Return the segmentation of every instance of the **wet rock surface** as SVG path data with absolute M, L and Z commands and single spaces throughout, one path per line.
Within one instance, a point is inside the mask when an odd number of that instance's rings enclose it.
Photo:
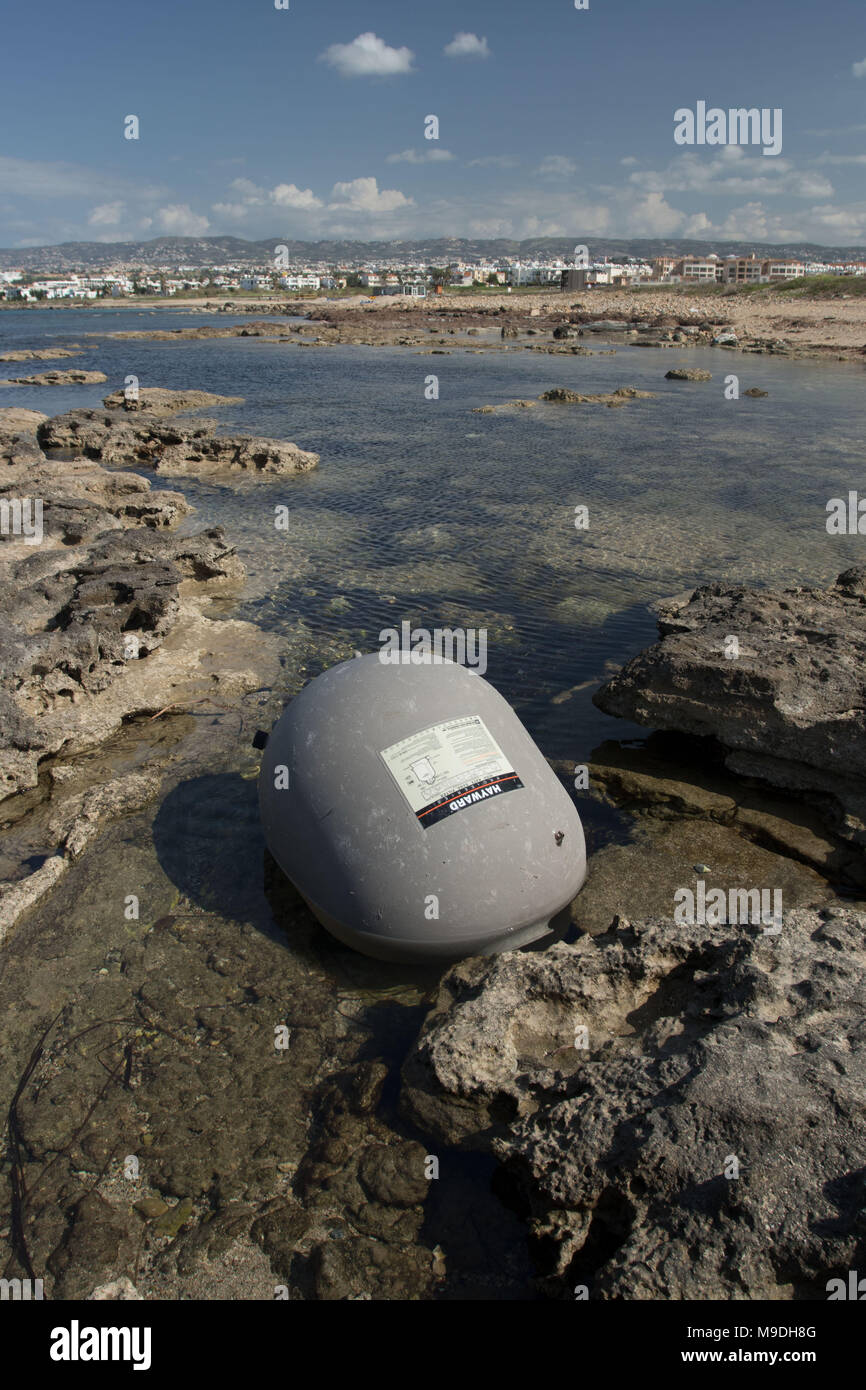
M 176 390 L 154 387 L 139 387 L 128 392 L 124 389 L 113 392 L 102 400 L 106 409 L 122 409 L 128 412 L 143 412 L 147 414 L 164 416 L 209 407 L 241 403 L 244 398 L 218 395 L 207 391 L 187 390 Z
M 238 577 L 239 567 L 234 550 L 218 531 L 181 539 L 146 531 L 142 535 L 125 531 L 98 537 L 86 556 L 65 549 L 31 554 L 0 570 L 0 594 L 8 616 L 0 643 L 1 692 L 7 716 L 0 755 L 0 785 L 4 796 L 36 783 L 40 758 L 64 748 L 71 752 L 89 741 L 88 719 L 84 712 L 89 698 L 108 690 L 122 675 L 128 689 L 130 673 L 161 647 L 181 614 L 180 586 L 185 574 L 199 579 Z
M 18 478 L 19 473 L 9 473 L 8 469 L 20 469 L 22 465 L 29 468 L 33 463 L 44 463 L 44 456 L 37 442 L 36 433 L 38 426 L 45 423 L 49 417 L 39 412 L 11 407 L 0 409 L 0 478 L 3 485 Z
M 235 698 L 277 667 L 276 643 L 248 624 L 208 617 L 205 611 L 221 593 L 236 591 L 245 571 L 220 527 L 181 537 L 168 532 L 192 510 L 182 494 L 155 490 L 136 473 L 111 471 L 83 458 L 60 462 L 44 457 L 36 431 L 48 421 L 36 412 L 9 410 L 0 414 L 0 443 L 5 461 L 0 477 L 4 524 L 0 556 L 0 597 L 6 618 L 0 644 L 0 797 L 10 808 L 8 825 L 26 818 L 30 790 L 39 801 L 45 768 L 51 765 L 53 782 L 47 823 L 28 847 L 25 834 L 17 864 L 14 850 L 3 856 L 8 881 L 0 891 L 0 939 L 52 888 L 97 832 L 102 818 L 134 811 L 156 794 L 159 778 L 136 771 L 83 785 L 61 776 L 62 768 L 113 736 L 129 720 L 179 704 Z
M 0 997 L 7 1043 L 0 1058 L 0 1087 L 12 1102 L 10 1140 L 0 1168 L 0 1264 L 9 1278 L 29 1268 L 45 1280 L 46 1297 L 413 1299 L 497 1290 L 504 1298 L 532 1294 L 524 1230 L 495 1200 L 456 1157 L 429 1145 L 395 1114 L 398 1069 L 423 1017 L 423 997 L 437 977 L 364 961 L 327 937 L 264 853 L 256 806 L 250 733 L 274 707 L 252 696 L 234 707 L 244 727 L 240 739 L 231 717 L 207 712 L 169 769 L 154 821 L 144 811 L 103 829 L 94 850 L 72 863 L 48 904 L 36 908 L 6 944 L 0 963 Z M 448 1187 L 443 1211 L 432 1188 Z M 116 895 L 116 912 L 106 901 L 107 881 Z M 132 893 L 140 912 L 124 909 Z M 442 1243 L 457 1267 L 449 1270 Z
M 540 399 L 547 402 L 560 403 L 592 403 L 615 407 L 626 404 L 629 400 L 651 398 L 653 393 L 630 387 L 620 387 L 609 393 L 581 394 L 566 388 L 553 388 L 543 393 Z
M 103 372 L 74 369 L 69 370 L 56 370 L 25 376 L 10 378 L 0 384 L 43 386 L 52 386 L 74 384 L 99 384 L 109 380 Z
M 853 568 L 842 573 L 829 588 L 758 591 L 738 585 L 714 583 L 658 606 L 661 641 L 638 655 L 592 697 L 604 711 L 651 727 L 714 737 L 729 752 L 728 767 L 785 788 L 816 793 L 819 804 L 835 803 L 836 830 L 859 846 L 866 846 L 866 568 Z M 737 641 L 737 655 L 731 659 L 731 638 Z
M 36 360 L 52 360 L 72 357 L 80 354 L 80 352 L 62 348 L 51 348 L 47 349 L 29 350 L 24 349 L 14 350 L 0 354 L 0 361 L 7 362 L 18 362 Z
M 582 394 L 567 388 L 553 388 L 545 392 L 538 398 L 541 402 L 557 404 L 582 403 L 601 404 L 611 408 L 622 406 L 635 399 L 652 399 L 655 393 L 624 385 L 608 393 L 598 393 Z M 536 401 L 520 399 L 506 402 L 499 406 L 488 405 L 474 408 L 473 413 L 492 413 L 499 409 L 512 408 L 533 408 Z
M 302 632 L 270 638 L 245 623 L 215 620 L 235 582 L 230 531 L 180 539 L 165 532 L 188 508 L 180 494 L 152 491 L 143 477 L 100 467 L 99 457 L 45 458 L 34 431 L 46 422 L 5 413 L 4 476 L 19 496 L 40 485 L 47 535 L 38 552 L 12 539 L 7 563 L 23 566 L 27 642 L 74 578 L 65 606 L 72 626 L 108 619 L 96 660 L 47 680 L 31 671 L 32 705 L 56 699 L 55 711 L 25 724 L 13 694 L 2 715 L 37 766 L 3 802 L 5 888 L 0 899 L 0 1010 L 4 1018 L 0 1093 L 15 1122 L 0 1157 L 0 1274 L 44 1276 L 49 1298 L 273 1298 L 277 1287 L 294 1299 L 571 1297 L 580 1278 L 605 1297 L 602 1256 L 643 1223 L 674 1247 L 672 1288 L 704 1287 L 706 1297 L 799 1297 L 812 1288 L 796 1183 L 793 1245 L 764 1234 L 765 1250 L 795 1248 L 789 1284 L 755 1263 L 738 1225 L 728 1264 L 699 1263 L 692 1284 L 685 1263 L 693 1238 L 691 1187 L 681 1199 L 665 1176 L 659 1210 L 638 1202 L 634 1228 L 614 1196 L 566 1170 L 567 1203 L 560 1207 L 552 1144 L 570 1142 L 572 1119 L 544 1128 L 554 1106 L 572 1099 L 573 1020 L 560 1012 L 557 981 L 543 973 L 500 998 L 516 1020 L 536 1005 L 555 1034 L 531 1092 L 500 1096 L 491 1061 L 477 1050 L 454 1066 L 480 1069 L 457 1104 L 442 1090 L 433 1109 L 407 1085 L 402 1113 L 396 1109 L 400 1072 L 440 982 L 381 974 L 330 942 L 264 856 L 255 802 L 252 733 L 271 724 L 283 698 L 337 655 Z M 631 839 L 599 848 L 572 920 L 604 939 L 614 917 L 664 917 L 677 884 L 780 885 L 786 905 L 830 903 L 829 878 L 846 877 L 852 850 L 785 805 L 731 786 L 740 778 L 692 776 L 670 756 L 643 759 L 612 745 L 591 758 L 592 794 L 616 807 Z M 614 1141 L 597 1129 L 605 1182 L 624 1154 L 630 1201 L 651 1178 L 669 1073 L 651 1071 L 643 1053 L 634 1064 L 639 1083 Z M 110 431 L 134 428 L 133 446 L 171 447 L 155 430 L 174 430 L 182 450 L 207 439 L 213 424 L 166 421 L 165 416 L 222 403 L 204 393 L 142 391 L 144 407 L 107 397 Z M 697 1046 L 709 984 L 663 944 L 634 969 L 639 1012 L 644 980 L 660 982 L 664 1026 Z M 627 1243 L 609 1284 L 629 1297 L 667 1297 L 654 1253 Z M 113 660 L 132 603 L 147 617 L 152 648 L 137 662 Z M 839 1230 L 817 1253 L 848 1255 L 857 1213 L 840 1187 Z M 817 1010 L 825 957 L 789 968 Z M 807 1020 L 820 1037 L 843 1035 L 850 1020 L 841 1004 Z M 29 743 L 69 706 L 66 741 L 57 749 Z M 537 1055 L 537 1019 L 518 1038 L 517 1076 Z M 369 558 L 341 569 L 341 588 L 371 584 Z M 470 1117 L 490 1071 L 489 1135 Z M 610 1069 L 605 1090 L 630 1102 L 630 1072 Z M 422 569 L 425 587 L 453 583 L 453 567 L 431 573 L 429 550 Z M 709 1100 L 693 1091 L 709 1118 L 693 1121 L 699 1138 L 716 1133 Z M 408 552 L 435 537 L 434 526 L 398 536 Z M 436 323 L 451 345 L 470 317 Z M 747 1296 L 728 1280 L 742 1248 Z M 819 1127 L 821 1177 L 836 1163 Z M 578 1141 L 584 1169 L 600 1168 L 587 1139 Z M 688 1120 L 677 1111 L 676 1144 L 689 1145 Z M 786 1168 L 770 1195 L 784 1211 Z M 689 1149 L 681 1171 L 700 1177 L 698 1158 Z M 738 985 L 719 965 L 720 997 Z M 769 1069 L 776 1100 L 789 1075 Z M 675 1054 L 675 1042 L 661 1031 L 652 1045 Z M 659 572 L 670 575 L 669 541 L 664 537 Z M 18 1204 L 13 1177 L 23 1174 L 27 1200 Z M 531 350 L 572 351 L 559 338 Z M 390 589 L 395 573 L 383 568 L 375 582 Z M 848 1120 L 838 1161 L 850 1160 Z M 742 1073 L 747 1101 L 756 1068 Z M 566 1005 L 585 1000 L 568 985 Z M 676 1167 L 672 1141 L 663 1175 Z M 618 956 L 608 970 L 619 991 Z M 548 563 L 550 536 L 538 538 Z
M 144 410 L 132 423 L 126 410 L 76 410 L 49 420 L 38 429 L 41 447 L 107 463 L 143 466 L 168 475 L 241 471 L 268 473 L 302 473 L 318 465 L 318 455 L 301 450 L 294 443 L 247 436 L 225 436 L 214 433 L 213 427 L 202 423 L 189 425 L 162 422 L 160 415 L 166 413 L 164 406 L 159 414 L 149 416 Z
M 609 934 L 548 950 L 465 962 L 450 970 L 403 1071 L 403 1112 L 445 1142 L 487 1147 L 500 1158 L 525 1201 L 547 1296 L 570 1299 L 579 1283 L 598 1299 L 780 1299 L 825 1297 L 826 1279 L 856 1265 L 864 1237 L 863 1192 L 864 1050 L 859 1022 L 866 997 L 863 911 L 835 901 L 821 909 L 789 911 L 777 936 L 749 926 L 687 926 L 663 919 L 619 923 Z

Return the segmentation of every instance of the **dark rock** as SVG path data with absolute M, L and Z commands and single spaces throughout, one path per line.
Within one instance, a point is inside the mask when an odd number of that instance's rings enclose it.
M 492 1148 L 521 1190 L 537 1247 L 546 1260 L 544 1290 L 553 1297 L 572 1298 L 574 1284 L 586 1283 L 593 1299 L 823 1299 L 828 1276 L 855 1266 L 864 1235 L 862 1133 L 866 1054 L 859 1026 L 866 997 L 865 912 L 837 902 L 821 910 L 787 911 L 779 935 L 751 926 L 688 926 L 665 919 L 620 924 L 606 936 L 553 946 L 546 953 L 515 953 L 462 963 L 449 971 L 404 1072 L 403 1106 L 409 1117 L 443 1142 Z M 577 1027 L 586 1027 L 585 1046 L 578 1045 Z
M 841 806 L 850 808 L 846 832 L 866 845 L 866 828 L 860 824 L 866 789 L 866 568 L 854 568 L 841 574 L 834 585 L 820 590 L 755 591 L 742 586 L 715 583 L 698 588 L 692 595 L 658 606 L 661 641 L 638 655 L 592 697 L 603 711 L 660 729 L 712 736 L 739 758 L 738 771 L 754 760 L 755 774 L 787 789 L 836 791 Z M 735 660 L 726 656 L 728 637 L 737 637 L 739 653 Z
M 114 1208 L 96 1192 L 90 1192 L 79 1200 L 72 1214 L 71 1223 L 62 1242 L 48 1259 L 48 1267 L 55 1279 L 52 1297 L 69 1300 L 85 1298 L 95 1285 L 125 1269 L 133 1254 L 135 1233 L 131 1218 Z

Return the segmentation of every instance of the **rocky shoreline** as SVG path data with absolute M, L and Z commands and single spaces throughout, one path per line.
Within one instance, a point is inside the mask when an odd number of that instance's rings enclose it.
M 684 342 L 738 352 L 830 361 L 862 361 L 866 350 L 866 303 L 855 296 L 828 314 L 826 299 L 798 296 L 797 300 L 768 289 L 758 296 L 733 293 L 722 297 L 646 288 L 638 290 L 601 290 L 575 297 L 542 291 L 526 295 L 448 294 L 424 301 L 402 302 L 387 298 L 334 301 L 307 298 L 225 302 L 192 301 L 183 306 L 185 313 L 215 316 L 224 313 L 248 315 L 248 322 L 237 326 L 204 325 L 192 329 L 118 331 L 107 336 L 171 341 L 251 335 L 320 347 L 339 342 L 375 346 L 410 346 L 430 350 L 430 335 L 442 340 L 439 345 L 455 346 L 453 339 L 461 339 L 461 345 L 479 351 L 514 350 L 516 337 L 520 350 L 582 354 L 589 351 L 584 339 L 595 333 L 626 334 L 624 340 L 649 348 Z M 502 333 L 499 344 L 462 342 L 489 329 Z M 302 316 L 313 328 L 273 324 L 273 317 Z M 528 343 L 526 337 L 543 337 L 545 342 Z M 567 339 L 584 338 L 582 345 Z
M 865 912 L 835 901 L 821 909 L 788 912 L 778 937 L 741 927 L 687 927 L 666 919 L 618 920 L 607 934 L 536 953 L 510 953 L 489 961 L 469 960 L 449 971 L 403 1070 L 402 1105 L 414 1122 L 442 1142 L 493 1151 L 522 1201 L 542 1267 L 541 1288 L 553 1299 L 825 1299 L 827 1278 L 854 1265 L 862 1234 L 861 1145 L 866 1054 L 861 1038 L 866 989 Z
M 314 466 L 317 458 L 280 441 L 216 437 L 200 427 L 167 429 L 159 415 L 190 407 L 189 393 L 160 392 L 130 426 L 125 408 L 76 412 L 52 420 L 32 411 L 0 410 L 0 500 L 13 519 L 23 497 L 39 499 L 39 534 L 30 515 L 18 530 L 4 528 L 0 550 L 0 584 L 6 620 L 0 646 L 0 799 L 6 807 L 49 777 L 52 851 L 31 873 L 21 868 L 0 893 L 0 937 L 48 890 L 98 827 L 99 815 L 136 807 L 155 792 L 154 772 L 88 791 L 86 803 L 68 773 L 82 753 L 104 743 L 131 720 L 204 699 L 218 702 L 259 686 L 264 672 L 277 669 L 276 643 L 248 624 L 206 615 L 215 597 L 239 589 L 245 569 L 219 527 L 180 537 L 171 532 L 192 510 L 181 493 L 155 489 L 138 473 L 102 467 L 102 461 L 189 473 L 240 469 L 293 472 Z
M 592 698 L 602 711 L 652 727 L 712 738 L 726 750 L 725 765 L 733 771 L 806 796 L 826 810 L 835 831 L 860 851 L 866 851 L 866 567 L 845 570 L 829 588 L 757 591 L 738 585 L 715 583 L 657 605 L 661 642 L 641 653 Z
M 7 1022 L 0 1085 L 11 1103 L 0 1190 L 0 1263 L 5 1278 L 37 1273 L 51 1298 L 213 1298 L 376 1299 L 467 1297 L 785 1299 L 823 1298 L 827 1278 L 854 1265 L 862 1228 L 863 1045 L 866 807 L 866 569 L 848 569 L 828 589 L 767 592 L 714 583 L 659 605 L 660 641 L 611 678 L 594 698 L 604 711 L 665 731 L 640 750 L 604 744 L 591 757 L 589 795 L 630 819 L 630 836 L 595 853 L 567 942 L 416 975 L 362 961 L 330 942 L 270 862 L 260 896 L 237 885 L 261 860 L 251 734 L 274 716 L 285 683 L 280 640 L 223 612 L 244 577 L 234 546 L 218 527 L 178 536 L 190 503 L 133 470 L 231 480 L 242 472 L 304 474 L 319 458 L 284 441 L 221 435 L 211 421 L 186 415 L 227 403 L 225 396 L 147 388 L 50 419 L 34 411 L 0 411 L 0 499 L 42 497 L 42 544 L 11 534 L 0 545 L 0 584 L 8 619 L 0 647 L 0 798 L 7 837 L 0 907 L 0 1007 Z M 753 924 L 686 925 L 672 917 L 675 892 L 701 882 L 782 891 L 786 907 L 777 933 Z M 572 351 L 581 323 L 528 325 L 539 350 Z M 644 391 L 583 396 L 557 388 L 542 400 L 617 405 Z M 466 1157 L 494 1164 L 501 1202 L 461 1166 Z M 477 326 L 449 310 L 454 339 Z M 330 318 L 331 342 L 356 330 Z M 105 863 L 118 901 L 105 909 Z

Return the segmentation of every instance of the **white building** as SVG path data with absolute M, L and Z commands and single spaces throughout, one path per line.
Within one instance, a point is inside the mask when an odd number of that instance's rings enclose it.
M 319 290 L 321 286 L 321 278 L 317 275 L 305 272 L 296 274 L 285 274 L 280 277 L 280 286 L 290 291 Z

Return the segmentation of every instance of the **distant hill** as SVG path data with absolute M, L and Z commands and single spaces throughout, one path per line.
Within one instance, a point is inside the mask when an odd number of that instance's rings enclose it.
M 20 269 L 32 272 L 98 270 L 117 265 L 218 267 L 237 263 L 260 264 L 271 258 L 275 246 L 286 245 L 291 260 L 336 262 L 385 261 L 439 265 L 478 257 L 487 259 L 552 257 L 571 258 L 576 244 L 586 244 L 591 258 L 627 256 L 646 258 L 690 254 L 749 255 L 829 261 L 866 259 L 864 246 L 824 246 L 817 243 L 788 242 L 780 244 L 659 238 L 647 239 L 582 238 L 578 232 L 572 237 L 543 237 L 524 240 L 494 239 L 437 238 L 428 240 L 363 242 L 347 240 L 307 242 L 275 237 L 256 242 L 232 236 L 208 237 L 162 237 L 140 242 L 70 242 L 55 246 L 0 249 L 0 270 Z

